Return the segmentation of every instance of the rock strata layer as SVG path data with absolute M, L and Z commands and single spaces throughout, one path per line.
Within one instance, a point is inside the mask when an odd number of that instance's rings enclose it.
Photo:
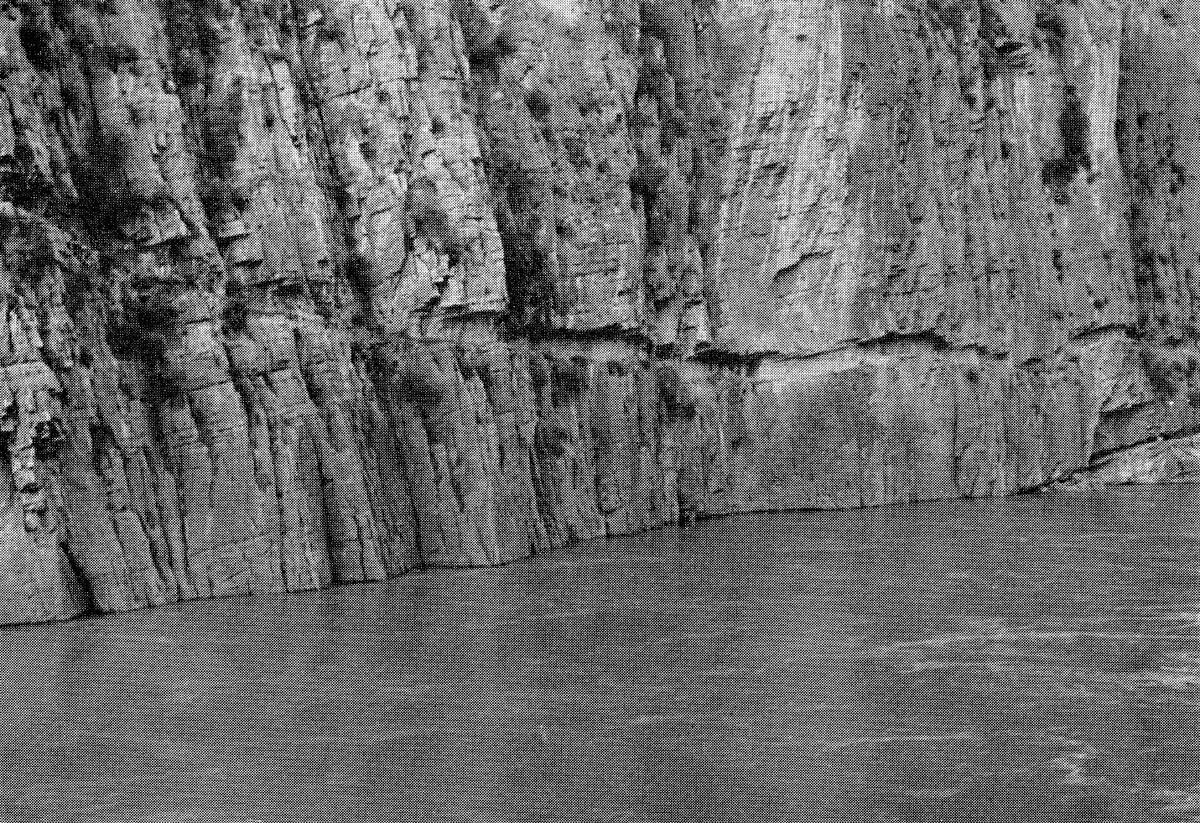
M 533 0 L 21 0 L 0 13 L 0 394 L 5 496 L 0 511 L 0 623 L 28 622 L 238 593 L 291 591 L 393 576 L 415 567 L 495 565 L 573 540 L 637 531 L 697 515 L 794 507 L 847 507 L 1005 493 L 1058 481 L 1132 446 L 1196 430 L 1200 380 L 1196 184 L 1200 82 L 1196 7 L 1129 0 L 773 0 L 764 6 L 689 0 L 592 0 L 550 9 Z

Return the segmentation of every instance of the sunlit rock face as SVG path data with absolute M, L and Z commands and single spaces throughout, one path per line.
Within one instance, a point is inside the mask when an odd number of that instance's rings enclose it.
M 721 5 L 695 0 L 536 2 L 118 0 L 12 6 L 0 19 L 0 296 L 7 319 L 0 340 L 6 502 L 0 516 L 0 622 L 28 622 L 229 594 L 296 590 L 393 576 L 420 565 L 495 565 L 568 541 L 645 529 L 693 515 L 799 506 L 842 507 L 1004 493 L 1059 480 L 1124 447 L 1193 429 L 1197 394 L 1195 213 L 1197 36 L 1192 6 L 1052 2 L 792 0 Z
M 754 362 L 744 410 L 753 432 L 737 449 L 739 506 L 768 500 L 790 504 L 848 506 L 935 497 L 993 495 L 1040 484 L 1086 465 L 1094 451 L 1144 439 L 1140 415 L 1150 399 L 1133 335 L 1138 317 L 1128 229 L 1126 187 L 1115 137 L 1123 9 L 1085 3 L 1033 8 L 1021 3 L 897 6 L 799 0 L 777 3 L 760 20 L 760 55 L 731 133 L 731 153 L 711 275 L 712 347 Z

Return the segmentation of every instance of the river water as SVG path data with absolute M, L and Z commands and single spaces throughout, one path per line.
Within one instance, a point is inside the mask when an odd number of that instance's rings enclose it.
M 420 572 L 395 581 L 306 594 L 214 601 L 0 632 L 0 821 L 212 821 L 460 821 L 464 823 L 714 821 L 1198 821 L 1200 806 L 1200 485 L 1071 492 L 838 513 L 802 513 L 717 519 L 693 527 L 571 547 L 501 569 Z

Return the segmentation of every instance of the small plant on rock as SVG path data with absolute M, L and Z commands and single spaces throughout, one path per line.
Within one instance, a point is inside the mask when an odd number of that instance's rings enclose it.
M 1091 170 L 1089 120 L 1073 87 L 1067 86 L 1064 95 L 1063 107 L 1059 121 L 1062 144 L 1062 154 L 1045 162 L 1042 171 L 1043 184 L 1055 190 L 1057 200 L 1062 201 L 1066 196 L 1066 188 L 1081 169 Z
M 551 114 L 552 106 L 552 102 L 549 94 L 542 86 L 534 86 L 527 91 L 525 95 L 525 103 L 532 117 L 539 120 L 543 120 Z
M 1187 385 L 1186 370 L 1180 358 L 1170 353 L 1147 346 L 1141 350 L 1143 372 L 1152 391 L 1160 400 L 1174 400 Z
M 1073 86 L 1068 86 L 1065 92 L 1063 108 L 1059 121 L 1064 157 L 1074 160 L 1079 166 L 1090 167 L 1090 123 Z
M 222 325 L 226 332 L 235 333 L 245 330 L 248 313 L 248 302 L 246 293 L 243 286 L 235 281 L 229 283 L 226 289 L 225 299 L 221 317 Z
M 421 180 L 414 184 L 409 193 L 409 213 L 413 223 L 415 233 L 439 245 L 450 258 L 452 266 L 463 253 L 461 240 L 438 196 L 436 189 L 429 180 Z
M 325 17 L 322 21 L 318 29 L 318 36 L 322 39 L 333 42 L 344 43 L 349 33 L 349 25 L 345 19 L 341 17 Z
M 114 74 L 122 67 L 136 62 L 141 56 L 138 50 L 134 45 L 124 42 L 114 42 L 98 46 L 95 53 L 101 64 Z
M 54 30 L 53 25 L 44 9 L 36 10 L 32 9 L 23 15 L 19 31 L 19 38 L 27 59 L 36 68 L 42 71 L 54 69 Z
M 121 315 L 108 323 L 106 333 L 108 344 L 114 355 L 120 359 L 153 359 L 161 356 L 166 346 L 167 332 L 175 321 L 175 313 L 169 294 L 148 294 L 125 308 Z
M 536 391 L 542 389 L 549 383 L 550 377 L 550 370 L 549 365 L 544 355 L 535 352 L 530 355 L 528 363 L 528 370 L 531 387 Z
M 1037 10 L 1035 14 L 1035 25 L 1048 54 L 1056 59 L 1062 59 L 1064 52 L 1064 45 L 1067 34 L 1066 28 L 1057 10 L 1049 7 L 1044 7 Z
M 502 233 L 507 292 L 510 302 L 510 321 L 518 325 L 536 323 L 543 318 L 549 301 L 546 273 L 547 265 L 546 256 L 526 229 L 516 227 Z M 541 356 L 535 356 L 532 361 L 542 360 Z
M 676 412 L 680 407 L 686 392 L 686 388 L 676 366 L 671 363 L 661 362 L 656 365 L 655 372 L 656 384 L 659 398 L 667 410 L 672 413 Z
M 667 170 L 660 165 L 652 165 L 642 161 L 634 170 L 631 176 L 629 185 L 634 194 L 645 197 L 654 195 L 667 175 Z
M 352 250 L 346 257 L 345 270 L 346 278 L 352 287 L 363 293 L 369 292 L 372 286 L 372 279 L 371 275 L 372 263 L 367 257 L 357 250 Z
M 517 49 L 517 39 L 509 29 L 498 29 L 492 14 L 488 13 L 472 2 L 463 2 L 461 10 L 457 13 L 466 45 L 469 62 L 472 68 L 494 72 L 498 70 L 500 62 L 516 53 Z
M 559 359 L 552 361 L 552 378 L 554 388 L 560 392 L 573 395 L 581 393 L 589 383 L 589 368 L 586 360 L 577 357 L 568 359 Z
M 203 59 L 196 50 L 180 48 L 174 60 L 174 77 L 176 84 L 179 88 L 188 88 L 199 84 L 205 76 L 206 69 Z
M 212 108 L 207 115 L 205 122 L 205 133 L 206 153 L 211 162 L 222 164 L 232 163 L 236 159 L 240 144 L 240 130 L 241 120 L 244 110 L 244 102 L 239 84 L 233 84 L 225 100 Z

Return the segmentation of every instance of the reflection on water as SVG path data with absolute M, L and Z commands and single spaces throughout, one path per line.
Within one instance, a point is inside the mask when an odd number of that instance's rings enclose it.
M 410 821 L 938 821 L 1198 821 L 1200 806 L 1200 487 L 1176 486 L 1034 496 L 843 513 L 803 513 L 706 521 L 696 527 L 574 547 L 498 570 L 428 572 L 389 583 L 270 598 L 232 599 L 0 632 L 0 821 Z

